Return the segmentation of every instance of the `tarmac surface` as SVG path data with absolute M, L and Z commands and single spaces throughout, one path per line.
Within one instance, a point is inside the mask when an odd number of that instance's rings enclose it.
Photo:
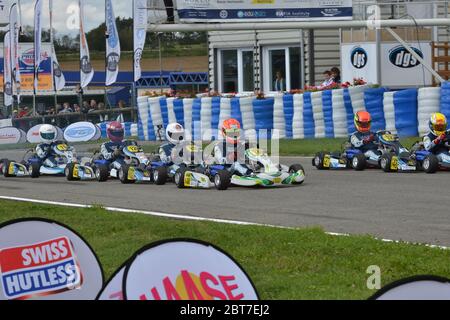
M 226 191 L 206 190 L 179 190 L 173 183 L 164 186 L 148 185 L 122 185 L 119 181 L 113 180 L 101 184 L 95 181 L 69 182 L 63 177 L 17 178 L 8 178 L 0 177 L 0 196 L 17 197 L 81 204 L 97 204 L 105 206 L 218 219 L 233 220 L 291 227 L 302 227 L 319 226 L 330 232 L 356 234 L 368 234 L 381 238 L 446 246 L 450 246 L 450 198 L 447 192 L 450 181 L 450 172 L 442 172 L 432 175 L 421 173 L 385 173 L 380 170 L 368 170 L 363 172 L 347 171 L 319 171 L 312 167 L 310 158 L 282 158 L 281 162 L 285 164 L 301 163 L 305 167 L 307 175 L 306 182 L 302 186 L 264 189 L 248 189 L 233 187 Z M 0 151 L 0 158 L 20 160 L 25 151 Z

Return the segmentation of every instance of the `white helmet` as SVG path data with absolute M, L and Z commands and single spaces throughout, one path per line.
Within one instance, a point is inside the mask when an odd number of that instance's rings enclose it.
M 178 123 L 172 123 L 167 126 L 166 131 L 166 139 L 171 143 L 176 145 L 181 143 L 184 142 L 185 138 L 185 131 L 183 127 L 183 126 Z
M 53 125 L 49 125 L 45 124 L 47 125 L 42 125 L 39 130 L 39 134 L 42 142 L 45 143 L 49 144 L 53 142 L 57 139 L 57 130 Z

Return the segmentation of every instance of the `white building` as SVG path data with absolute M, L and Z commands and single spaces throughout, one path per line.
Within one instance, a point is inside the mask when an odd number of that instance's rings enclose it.
M 215 32 L 208 32 L 209 46 L 209 62 L 210 88 L 224 93 L 231 92 L 252 92 L 256 90 L 267 92 L 279 91 L 279 84 L 275 79 L 278 71 L 284 79 L 283 91 L 302 88 L 306 85 L 317 85 L 323 81 L 323 72 L 334 67 L 341 67 L 341 45 L 352 33 L 361 34 L 361 30 L 351 30 L 332 29 L 328 30 L 299 30 Z M 426 1 L 414 1 L 400 0 L 380 1 L 353 0 L 354 19 L 367 19 L 373 5 L 378 5 L 381 10 L 381 19 L 406 18 L 408 14 L 417 18 L 448 17 L 449 1 L 430 0 Z M 432 41 L 445 42 L 449 41 L 449 33 L 447 28 L 435 28 L 428 31 L 430 37 L 427 41 L 428 45 Z M 356 41 L 364 41 L 368 39 L 352 39 Z M 365 34 L 365 38 L 370 36 Z

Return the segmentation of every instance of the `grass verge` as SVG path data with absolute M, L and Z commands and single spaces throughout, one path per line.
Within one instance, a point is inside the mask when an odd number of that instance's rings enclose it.
M 367 279 L 370 275 L 365 272 L 369 266 L 376 265 L 381 268 L 383 285 L 405 277 L 422 274 L 431 274 L 450 278 L 450 251 L 402 243 L 385 243 L 366 236 L 339 237 L 327 235 L 320 229 L 279 229 L 264 227 L 240 226 L 203 222 L 191 222 L 158 218 L 135 214 L 110 213 L 98 207 L 90 209 L 69 208 L 8 201 L 0 201 L 0 222 L 19 218 L 34 217 L 53 219 L 68 225 L 76 230 L 91 244 L 98 255 L 108 278 L 134 251 L 153 241 L 171 238 L 186 237 L 208 241 L 224 249 L 237 259 L 250 275 L 263 299 L 366 299 L 376 292 L 367 289 Z

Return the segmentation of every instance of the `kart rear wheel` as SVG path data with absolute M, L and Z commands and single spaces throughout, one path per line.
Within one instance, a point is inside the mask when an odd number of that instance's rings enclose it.
M 109 171 L 107 166 L 103 165 L 99 165 L 94 168 L 95 175 L 98 182 L 104 182 L 108 180 L 109 176 Z
M 174 177 L 174 181 L 178 188 L 182 189 L 185 188 L 185 175 L 187 170 L 183 168 L 181 168 L 177 170 Z
M 361 153 L 354 156 L 352 160 L 352 166 L 354 170 L 358 171 L 362 171 L 366 169 L 367 163 L 366 157 L 365 155 Z
M 431 154 L 425 158 L 422 164 L 422 167 L 425 172 L 429 174 L 433 174 L 437 172 L 439 168 L 439 161 L 437 157 L 435 155 Z
M 12 162 L 6 159 L 5 158 L 2 162 L 2 171 L 3 175 L 7 178 L 14 177 L 16 176 L 13 174 L 9 174 L 9 168 Z
M 214 177 L 214 182 L 216 189 L 221 191 L 226 190 L 228 189 L 231 183 L 231 176 L 229 172 L 225 170 L 220 170 L 222 171 L 218 171 L 216 175 Z
M 316 154 L 313 160 L 313 166 L 314 166 L 319 170 L 326 170 L 330 168 L 324 168 L 324 163 L 325 153 L 321 152 L 320 152 Z
M 66 177 L 68 181 L 78 181 L 81 179 L 77 177 L 74 177 L 74 173 L 76 164 L 72 163 L 68 163 L 70 164 L 67 164 L 65 169 L 64 172 Z
M 393 154 L 383 154 L 380 159 L 380 166 L 383 171 L 387 173 L 392 172 L 394 171 L 391 168 Z
M 122 184 L 132 184 L 136 182 L 133 180 L 129 180 L 128 178 L 130 167 L 131 166 L 127 165 L 123 164 L 118 173 L 119 180 L 120 180 Z
M 30 164 L 29 169 L 30 177 L 33 178 L 39 178 L 40 176 L 40 172 L 41 164 L 36 162 L 34 162 Z
M 159 167 L 153 170 L 153 180 L 156 185 L 162 185 L 166 184 L 168 177 L 168 172 L 166 167 Z
M 303 171 L 304 174 L 305 172 L 305 171 L 302 165 L 300 164 L 296 164 L 292 165 L 289 169 L 289 174 L 293 174 L 299 172 L 299 171 Z M 303 184 L 304 181 L 295 183 L 294 184 L 298 185 Z

